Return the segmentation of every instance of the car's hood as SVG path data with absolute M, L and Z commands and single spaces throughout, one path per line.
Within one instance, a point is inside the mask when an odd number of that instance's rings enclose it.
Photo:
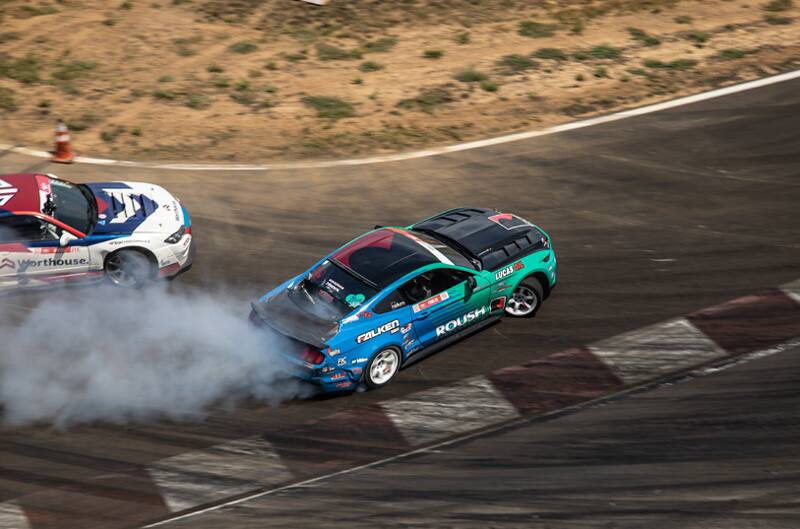
M 95 234 L 126 233 L 161 233 L 168 235 L 178 230 L 184 221 L 182 208 L 175 197 L 161 187 L 153 184 L 130 182 L 107 182 L 86 184 L 94 195 L 97 204 L 98 220 L 93 232 Z
M 296 305 L 290 298 L 288 289 L 284 289 L 269 298 L 253 303 L 252 308 L 259 317 L 272 328 L 284 335 L 321 349 L 325 348 L 325 342 L 334 336 L 338 331 L 338 322 L 316 316 L 305 311 Z

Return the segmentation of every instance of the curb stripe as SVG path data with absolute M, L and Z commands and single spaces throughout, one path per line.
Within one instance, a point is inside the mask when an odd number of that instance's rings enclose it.
M 170 170 L 209 171 L 259 171 L 322 168 L 363 165 L 410 160 L 487 147 L 570 131 L 661 111 L 759 88 L 800 78 L 800 69 L 727 87 L 615 113 L 538 130 L 534 130 L 425 150 L 355 159 L 253 164 L 202 164 L 141 162 L 77 156 L 75 162 L 97 165 Z M 19 146 L 0 144 L 0 150 L 42 158 L 49 158 L 51 153 Z
M 457 434 L 481 428 L 497 422 L 520 417 L 519 412 L 492 384 L 486 377 L 480 376 L 467 379 L 457 383 L 418 392 L 401 399 L 393 399 L 379 404 L 411 446 L 417 446 Z
M 699 311 L 688 316 L 689 321 L 729 352 L 739 355 L 771 347 L 800 335 L 800 305 L 786 293 L 777 290 L 765 294 L 748 296 L 732 300 L 717 306 Z
M 595 343 L 589 350 L 612 369 L 617 376 L 627 384 L 638 383 L 726 356 L 727 353 L 684 317 L 638 330 Z
M 543 359 L 528 362 L 496 371 L 487 375 L 494 385 L 521 414 L 538 414 L 569 406 L 598 397 L 622 388 L 623 383 L 606 365 L 585 348 L 576 348 L 553 354 Z
M 288 480 L 291 476 L 270 443 L 260 438 L 250 437 L 212 446 L 205 449 L 188 452 L 158 461 L 148 467 L 149 473 L 160 489 L 166 503 L 173 512 L 183 510 L 255 489 L 259 487 L 277 484 Z
M 0 528 L 7 529 L 30 529 L 27 516 L 19 505 L 14 501 L 0 503 Z
M 293 475 L 304 477 L 316 475 L 349 465 L 361 464 L 365 462 L 386 457 L 399 451 L 408 450 L 408 445 L 403 437 L 379 406 L 363 406 L 342 411 L 296 426 L 270 428 L 263 436 L 280 455 Z

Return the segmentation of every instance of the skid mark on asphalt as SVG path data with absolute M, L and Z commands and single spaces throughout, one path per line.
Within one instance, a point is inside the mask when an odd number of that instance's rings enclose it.
M 31 529 L 26 515 L 16 502 L 5 502 L 0 504 L 0 528 L 7 529 Z
M 415 393 L 405 398 L 386 401 L 380 404 L 386 413 L 411 446 L 417 446 L 457 434 L 481 428 L 493 423 L 520 417 L 519 412 L 493 385 L 487 378 L 480 376 L 464 380 L 458 383 Z
M 621 335 L 591 345 L 589 350 L 612 369 L 617 376 L 627 384 L 634 384 L 725 356 L 725 352 L 686 319 L 681 318 Z
M 288 480 L 291 476 L 278 454 L 269 442 L 257 437 L 252 437 L 233 441 L 163 459 L 148 467 L 148 471 L 160 490 L 168 507 L 174 512 L 186 509 L 252 490 L 260 486 L 274 485 Z

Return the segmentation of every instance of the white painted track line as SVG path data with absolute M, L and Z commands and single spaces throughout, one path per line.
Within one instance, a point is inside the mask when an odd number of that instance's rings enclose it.
M 617 336 L 595 343 L 588 348 L 599 358 L 626 384 L 638 383 L 726 356 L 726 352 L 685 318 L 681 318 Z
M 800 279 L 795 281 L 781 286 L 781 290 L 793 299 L 800 303 Z
M 5 529 L 31 529 L 27 518 L 24 512 L 20 506 L 14 502 L 5 502 L 0 504 L 0 528 Z
M 519 411 L 484 377 L 480 376 L 467 379 L 458 383 L 414 393 L 405 398 L 386 401 L 379 404 L 412 447 L 438 440 L 456 434 L 481 428 L 497 422 L 520 417 Z
M 274 485 L 289 480 L 291 476 L 278 455 L 269 443 L 260 438 L 250 437 L 212 446 L 206 449 L 189 452 L 161 460 L 149 466 L 148 470 L 153 480 L 157 485 L 167 505 L 173 512 L 187 509 L 266 486 Z
M 257 171 L 320 168 L 363 165 L 416 159 L 481 148 L 574 130 L 652 113 L 759 88 L 800 78 L 800 70 L 769 77 L 664 102 L 579 121 L 572 122 L 540 130 L 527 131 L 498 137 L 418 151 L 355 159 L 309 161 L 254 164 L 226 164 L 212 163 L 202 164 L 180 163 L 142 162 L 77 156 L 76 162 L 97 165 L 172 170 L 205 171 Z M 49 158 L 50 154 L 44 151 L 4 144 L 0 144 L 0 150 L 41 158 Z

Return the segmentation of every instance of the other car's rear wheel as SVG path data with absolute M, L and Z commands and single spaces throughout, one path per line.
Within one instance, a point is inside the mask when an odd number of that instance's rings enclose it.
M 400 355 L 399 351 L 393 348 L 386 348 L 377 353 L 368 364 L 365 375 L 365 383 L 369 388 L 374 389 L 385 386 L 392 380 L 399 370 L 400 366 Z
M 543 288 L 539 281 L 533 277 L 529 277 L 522 281 L 514 291 L 510 299 L 506 302 L 505 311 L 508 315 L 516 317 L 532 317 L 540 307 L 543 297 Z
M 117 286 L 128 288 L 141 288 L 147 284 L 155 275 L 155 266 L 148 257 L 139 251 L 133 250 L 120 250 L 108 256 L 105 263 L 105 272 L 106 276 L 111 283 Z

